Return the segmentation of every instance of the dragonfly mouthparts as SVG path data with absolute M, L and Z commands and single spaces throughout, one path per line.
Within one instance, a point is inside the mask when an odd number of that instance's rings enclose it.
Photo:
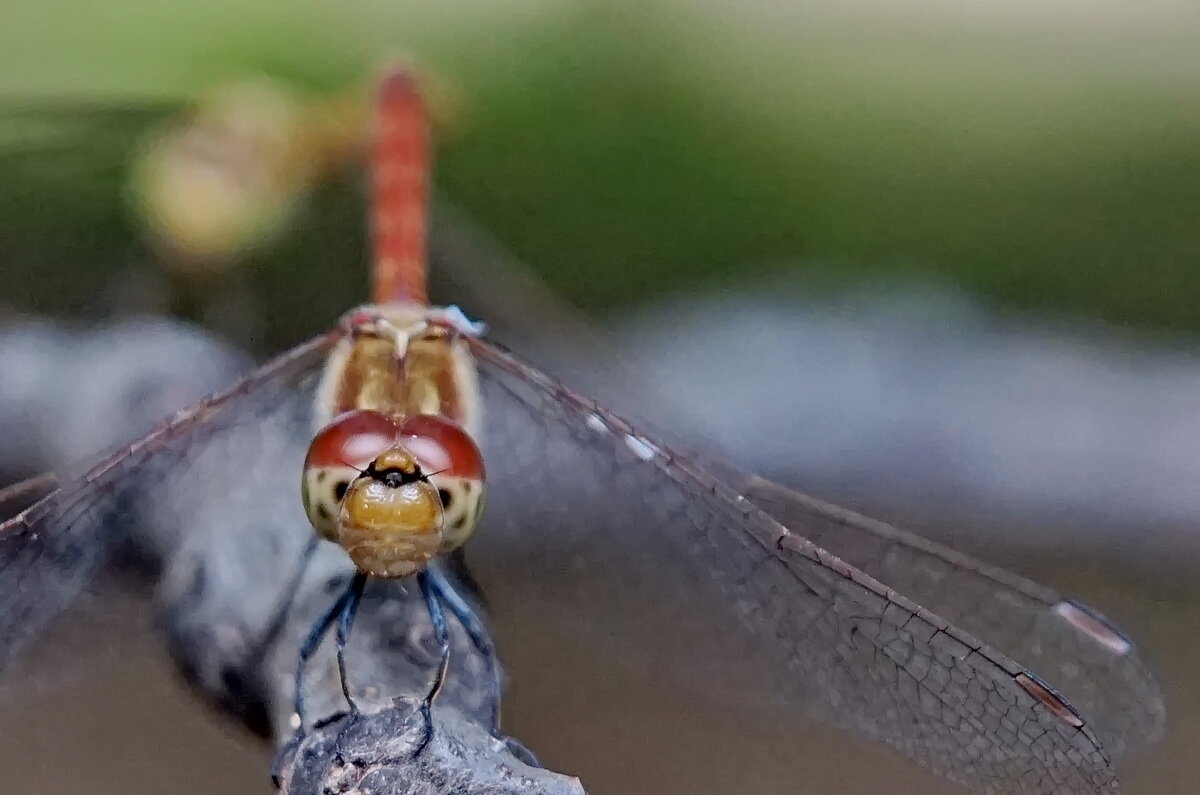
M 367 476 L 388 486 L 394 488 L 409 483 L 426 481 L 427 477 L 419 467 L 407 471 L 397 467 L 389 467 L 377 469 L 373 462 L 365 472 Z

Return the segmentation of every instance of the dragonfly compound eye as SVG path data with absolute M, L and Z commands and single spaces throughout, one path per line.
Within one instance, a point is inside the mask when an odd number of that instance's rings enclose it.
M 316 434 L 308 449 L 302 475 L 302 496 L 306 513 L 317 534 L 327 540 L 338 542 L 337 522 L 342 501 L 351 484 L 376 457 L 398 442 L 398 422 L 387 415 L 375 411 L 356 410 L 342 414 Z
M 482 513 L 485 493 L 485 476 L 482 455 L 475 443 L 460 425 L 443 417 L 430 415 L 413 415 L 401 421 L 399 429 L 401 444 L 417 458 L 432 485 L 437 489 L 444 514 L 442 551 L 449 551 L 462 545 L 473 533 Z
M 424 526 L 423 501 L 428 494 L 437 506 L 435 554 L 459 547 L 470 537 L 479 520 L 484 500 L 484 471 L 481 453 L 469 435 L 457 423 L 442 417 L 421 414 L 398 419 L 376 411 L 356 410 L 344 413 L 319 432 L 310 445 L 303 472 L 302 493 L 306 513 L 317 535 L 346 547 L 361 547 L 364 558 L 370 557 L 370 571 L 381 576 L 405 576 L 396 572 L 417 570 L 425 564 L 432 534 Z M 376 548 L 368 553 L 362 545 L 371 527 L 381 534 Z M 399 492 L 387 495 L 368 484 L 373 483 Z M 396 511 L 394 526 L 388 525 L 384 511 Z M 412 535 L 411 543 L 396 540 L 406 534 Z

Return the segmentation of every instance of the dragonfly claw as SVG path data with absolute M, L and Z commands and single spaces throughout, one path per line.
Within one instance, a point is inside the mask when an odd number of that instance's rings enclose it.
M 432 701 L 429 697 L 422 701 L 419 711 L 423 722 L 421 739 L 416 745 L 412 753 L 414 758 L 420 755 L 428 745 L 432 739 L 434 730 L 431 711 Z

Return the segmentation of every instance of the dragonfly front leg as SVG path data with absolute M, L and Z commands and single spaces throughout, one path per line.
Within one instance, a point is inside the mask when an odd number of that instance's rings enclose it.
M 336 637 L 336 644 L 338 667 L 343 695 L 353 714 L 357 714 L 359 709 L 350 692 L 347 675 L 345 659 L 345 648 L 365 586 L 367 574 L 358 571 L 353 578 L 345 596 L 338 622 Z
M 304 673 L 308 662 L 317 650 L 330 627 L 344 611 L 345 606 L 353 590 L 353 580 L 351 586 L 323 613 L 319 616 L 299 650 L 295 678 L 295 690 L 294 711 L 298 734 L 302 734 L 305 724 L 303 702 L 303 685 Z
M 503 734 L 500 729 L 501 693 L 502 687 L 501 676 L 495 646 L 488 631 L 479 615 L 469 602 L 464 598 L 441 570 L 432 567 L 427 573 L 437 594 L 457 619 L 485 663 L 486 669 L 486 697 L 489 710 L 489 732 L 498 739 L 502 740 L 514 755 L 531 766 L 540 766 L 538 759 L 529 749 L 514 739 Z
M 451 583 L 445 573 L 435 568 L 429 568 L 428 577 L 436 594 L 456 618 L 470 639 L 472 644 L 483 659 L 486 667 L 486 695 L 489 711 L 489 721 L 490 733 L 499 737 L 501 684 L 499 667 L 496 660 L 496 651 L 490 635 L 476 611 Z
M 418 583 L 427 608 L 434 634 L 440 653 L 440 659 L 433 680 L 420 708 L 425 724 L 425 735 L 414 752 L 414 756 L 421 753 L 432 737 L 433 728 L 431 710 L 433 701 L 441 691 L 449 665 L 450 650 L 448 629 L 436 587 L 432 581 L 428 570 L 423 570 L 417 574 Z

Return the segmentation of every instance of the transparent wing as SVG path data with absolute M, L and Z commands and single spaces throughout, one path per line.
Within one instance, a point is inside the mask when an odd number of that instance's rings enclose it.
M 758 476 L 730 475 L 728 481 L 783 525 L 991 645 L 1049 681 L 1086 718 L 1108 752 L 1114 755 L 1153 743 L 1161 737 L 1165 724 L 1165 706 L 1161 688 L 1132 642 L 1096 611 L 1010 572 L 983 563 L 924 538 L 788 489 Z
M 987 565 L 927 539 L 809 497 L 765 479 L 740 472 L 710 456 L 702 464 L 787 527 L 1046 677 L 1087 719 L 1108 752 L 1115 756 L 1157 742 L 1165 728 L 1165 708 L 1161 688 L 1131 642 L 1095 611 L 1010 572 Z M 503 247 L 454 208 L 439 207 L 430 248 L 438 263 L 433 274 L 452 281 L 455 299 L 474 304 L 506 340 L 519 340 L 518 351 L 601 392 L 597 397 L 614 399 L 627 406 L 640 406 L 639 382 L 626 374 L 618 353 L 606 346 L 599 332 L 503 251 Z M 501 281 L 506 285 L 502 295 L 489 287 Z M 544 334 L 545 325 L 555 329 L 555 335 Z M 571 344 L 554 345 L 566 336 Z
M 700 466 L 630 428 L 623 421 L 483 341 L 475 341 L 484 395 L 484 454 L 489 466 L 489 502 L 483 526 L 473 543 L 473 559 L 519 587 L 526 598 L 557 607 L 581 631 L 653 670 L 740 695 L 765 693 L 790 705 L 814 706 L 830 718 L 893 747 L 937 773 L 984 793 L 1117 792 L 1116 776 L 1095 734 L 1056 694 L 1018 664 L 775 521 L 744 496 Z
M 6 608 L 0 612 L 0 672 L 79 596 L 123 533 L 137 531 L 139 504 L 182 468 L 179 463 L 214 438 L 253 434 L 261 419 L 280 410 L 280 400 L 293 392 L 295 383 L 318 368 L 333 337 L 323 336 L 281 355 L 226 390 L 193 405 L 136 442 L 116 450 L 82 472 L 58 475 L 59 488 L 0 526 L 0 597 Z M 230 460 L 229 468 L 244 467 L 243 484 L 250 485 L 258 462 Z M 250 498 L 250 493 L 225 495 L 234 503 Z M 191 484 L 202 492 L 206 483 Z M 223 495 L 205 494 L 217 500 Z
M 45 472 L 11 484 L 0 489 L 0 521 L 11 518 L 25 508 L 53 492 L 58 486 L 57 476 L 53 473 Z

